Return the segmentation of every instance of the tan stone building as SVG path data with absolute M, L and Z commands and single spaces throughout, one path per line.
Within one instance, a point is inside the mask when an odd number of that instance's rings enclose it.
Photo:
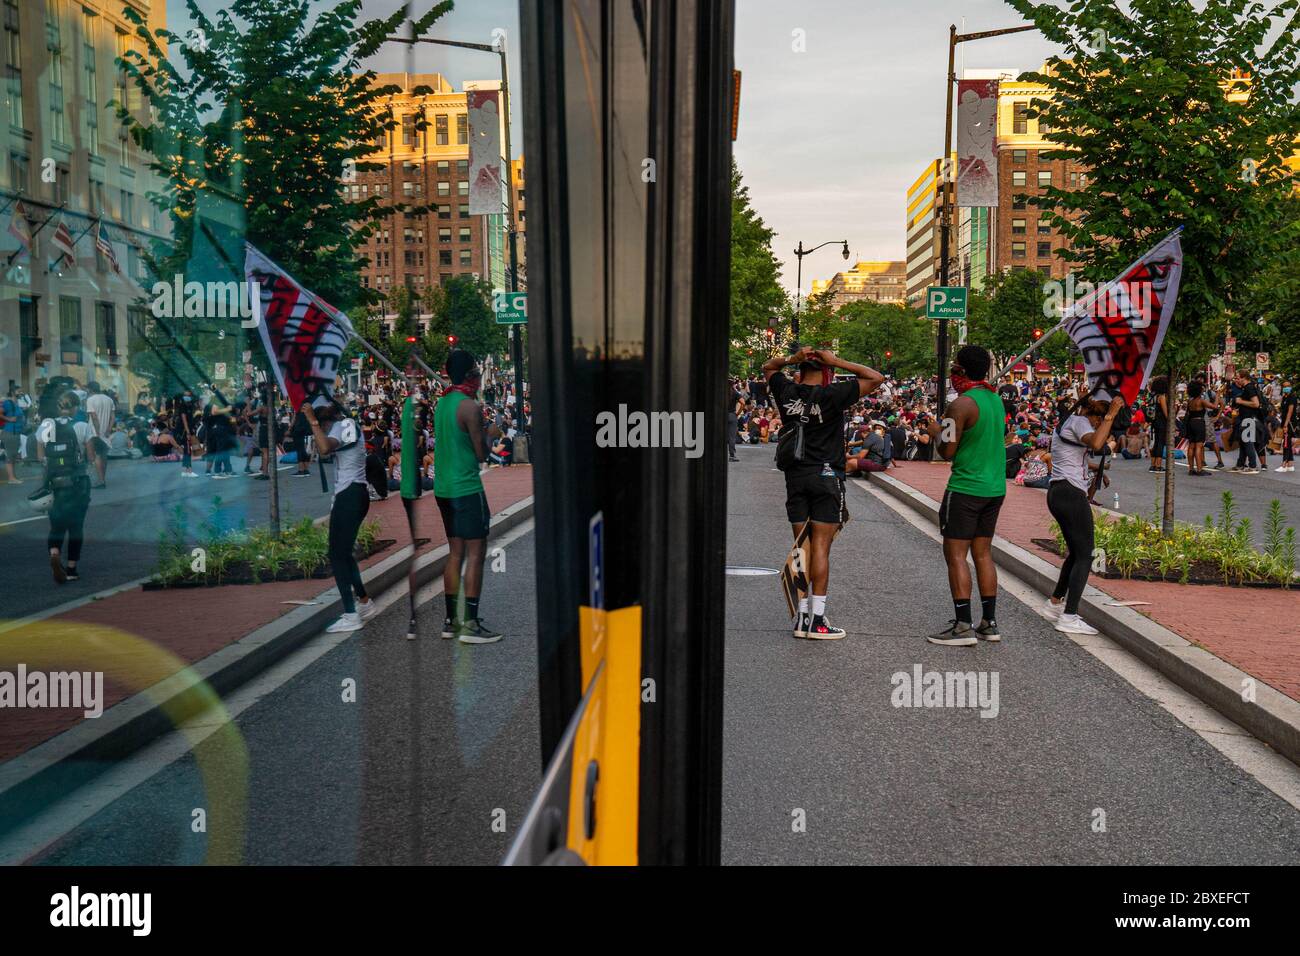
M 907 301 L 907 263 L 903 261 L 859 261 L 852 269 L 837 273 L 830 280 L 813 280 L 811 294 L 823 297 L 823 301 L 833 310 L 847 303 L 863 300 L 890 303 L 902 303 Z

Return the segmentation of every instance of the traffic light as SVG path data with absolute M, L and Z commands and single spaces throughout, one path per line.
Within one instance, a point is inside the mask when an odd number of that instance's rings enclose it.
M 406 336 L 406 342 L 413 344 L 417 342 L 417 338 L 414 336 Z
M 885 355 L 887 359 L 891 359 L 892 357 L 892 352 L 891 350 L 887 350 L 885 354 Z
M 1036 341 L 1041 338 L 1043 334 L 1043 330 L 1039 328 L 1035 328 L 1032 333 L 1032 338 Z
M 447 341 L 450 347 L 454 348 L 458 341 L 457 335 L 452 334 L 447 335 Z

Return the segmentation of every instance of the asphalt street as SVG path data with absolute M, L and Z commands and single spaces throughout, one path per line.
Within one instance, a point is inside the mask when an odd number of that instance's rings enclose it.
M 407 642 L 408 605 L 405 597 L 235 719 L 247 756 L 246 832 L 241 862 L 249 864 L 498 864 L 541 779 L 537 692 L 533 537 L 530 532 L 505 548 L 505 570 L 485 573 L 482 615 L 505 638 L 493 645 L 470 646 L 439 638 L 444 602 L 440 594 L 422 608 L 423 637 Z M 239 755 L 209 739 L 203 769 L 191 751 L 77 827 L 37 861 L 50 864 L 143 865 L 203 863 L 210 836 L 191 831 L 193 808 L 211 809 L 214 801 L 239 799 L 226 782 L 243 776 Z M 355 681 L 356 702 L 344 702 L 344 681 Z
M 1003 643 L 951 649 L 924 642 L 952 616 L 938 544 L 856 484 L 848 490 L 852 519 L 833 547 L 829 616 L 850 632 L 842 642 L 794 640 L 776 577 L 728 577 L 722 859 L 729 864 L 963 863 L 1232 864 L 1293 863 L 1300 858 L 1300 814 L 1129 683 L 1005 591 L 998 606 Z M 279 684 L 268 685 L 234 721 L 246 749 L 249 782 L 243 863 L 497 863 L 539 783 L 535 642 L 534 536 L 530 531 L 506 546 L 506 572 L 487 575 L 483 613 L 508 636 L 500 644 L 472 647 L 438 639 L 431 626 L 441 615 L 441 595 L 432 599 L 426 637 L 407 643 L 404 599 Z M 39 863 L 200 863 L 210 837 L 191 831 L 192 809 L 239 797 L 222 782 L 239 778 L 239 751 L 204 752 L 206 777 L 191 751 L 116 798 L 40 856 Z M 789 548 L 782 479 L 772 468 L 770 448 L 742 448 L 741 463 L 729 466 L 728 564 L 777 568 Z M 918 665 L 923 672 L 971 673 L 998 691 L 992 707 L 901 707 L 896 694 Z M 355 679 L 357 702 L 342 701 L 341 687 Z
M 1003 642 L 968 648 L 931 645 L 923 638 L 953 617 L 939 545 L 859 487 L 851 487 L 848 502 L 852 518 L 833 546 L 828 616 L 850 634 L 839 642 L 812 642 L 791 638 L 783 596 L 774 577 L 728 577 L 723 861 L 732 864 L 958 863 L 1237 864 L 1294 863 L 1300 859 L 1300 812 L 1239 769 L 1190 729 L 1004 591 L 997 607 Z M 740 448 L 741 463 L 729 466 L 728 564 L 779 567 L 790 547 L 781 475 L 771 468 L 772 448 Z M 985 718 L 972 708 L 895 708 L 893 674 L 911 674 L 918 663 L 924 671 L 999 674 L 998 716 Z
M 159 537 L 173 519 L 172 513 L 179 504 L 184 510 L 191 536 L 197 539 L 202 524 L 212 512 L 214 497 L 222 499 L 221 518 L 226 527 L 265 525 L 269 522 L 269 481 L 258 481 L 243 473 L 243 459 L 234 462 L 236 478 L 216 479 L 205 477 L 203 460 L 194 462 L 198 478 L 182 479 L 180 464 L 142 461 L 110 461 L 106 488 L 93 490 L 87 518 L 79 581 L 59 586 L 52 580 L 46 552 L 47 520 L 32 513 L 25 499 L 39 484 L 40 469 L 26 464 L 18 467 L 22 485 L 0 485 L 0 564 L 7 572 L 0 604 L 0 619 L 19 617 L 150 575 L 156 567 Z M 294 465 L 279 469 L 282 520 L 305 516 L 317 517 L 329 512 L 330 496 L 321 492 L 315 464 L 310 478 L 292 479 Z

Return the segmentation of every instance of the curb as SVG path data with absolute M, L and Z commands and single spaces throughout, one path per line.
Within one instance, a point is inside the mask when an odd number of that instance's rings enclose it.
M 1113 598 L 1090 584 L 1085 590 L 1079 613 L 1086 621 L 1172 681 L 1300 766 L 1300 703 L 1130 608 L 1107 607 L 1105 602 Z M 992 542 L 995 563 L 1011 572 L 1042 593 L 1051 594 L 1060 570 L 1044 559 L 998 536 Z M 938 525 L 939 502 L 888 476 L 872 473 L 868 481 Z M 1254 684 L 1256 701 L 1245 701 L 1241 695 L 1248 681 Z
M 342 601 L 332 585 L 317 598 L 333 591 L 335 596 L 319 605 L 299 607 L 156 684 L 111 706 L 96 720 L 85 720 L 0 766 L 0 836 L 11 833 L 49 804 L 66 796 L 123 759 L 209 709 L 214 694 L 221 697 L 242 686 L 307 642 L 341 613 Z M 407 579 L 410 545 L 362 572 L 363 582 L 375 598 Z M 488 540 L 496 538 L 530 519 L 535 511 L 532 494 L 491 517 Z M 416 558 L 415 572 L 417 588 L 440 576 L 447 560 L 449 546 L 445 544 Z

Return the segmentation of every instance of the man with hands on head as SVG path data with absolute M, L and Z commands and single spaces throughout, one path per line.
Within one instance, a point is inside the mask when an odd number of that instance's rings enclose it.
M 829 550 L 835 534 L 847 518 L 844 499 L 846 457 L 844 416 L 847 409 L 880 386 L 884 376 L 876 370 L 838 358 L 832 351 L 802 347 L 786 357 L 774 357 L 763 365 L 763 374 L 782 419 L 777 456 L 778 467 L 784 472 L 787 491 L 786 510 L 796 541 L 805 522 L 811 522 L 808 549 L 810 597 L 801 599 L 793 636 L 812 639 L 837 639 L 845 636 L 845 631 L 828 623 L 825 612 L 829 574 Z M 841 369 L 855 378 L 831 383 L 829 369 Z M 790 365 L 798 366 L 793 381 L 780 370 Z

